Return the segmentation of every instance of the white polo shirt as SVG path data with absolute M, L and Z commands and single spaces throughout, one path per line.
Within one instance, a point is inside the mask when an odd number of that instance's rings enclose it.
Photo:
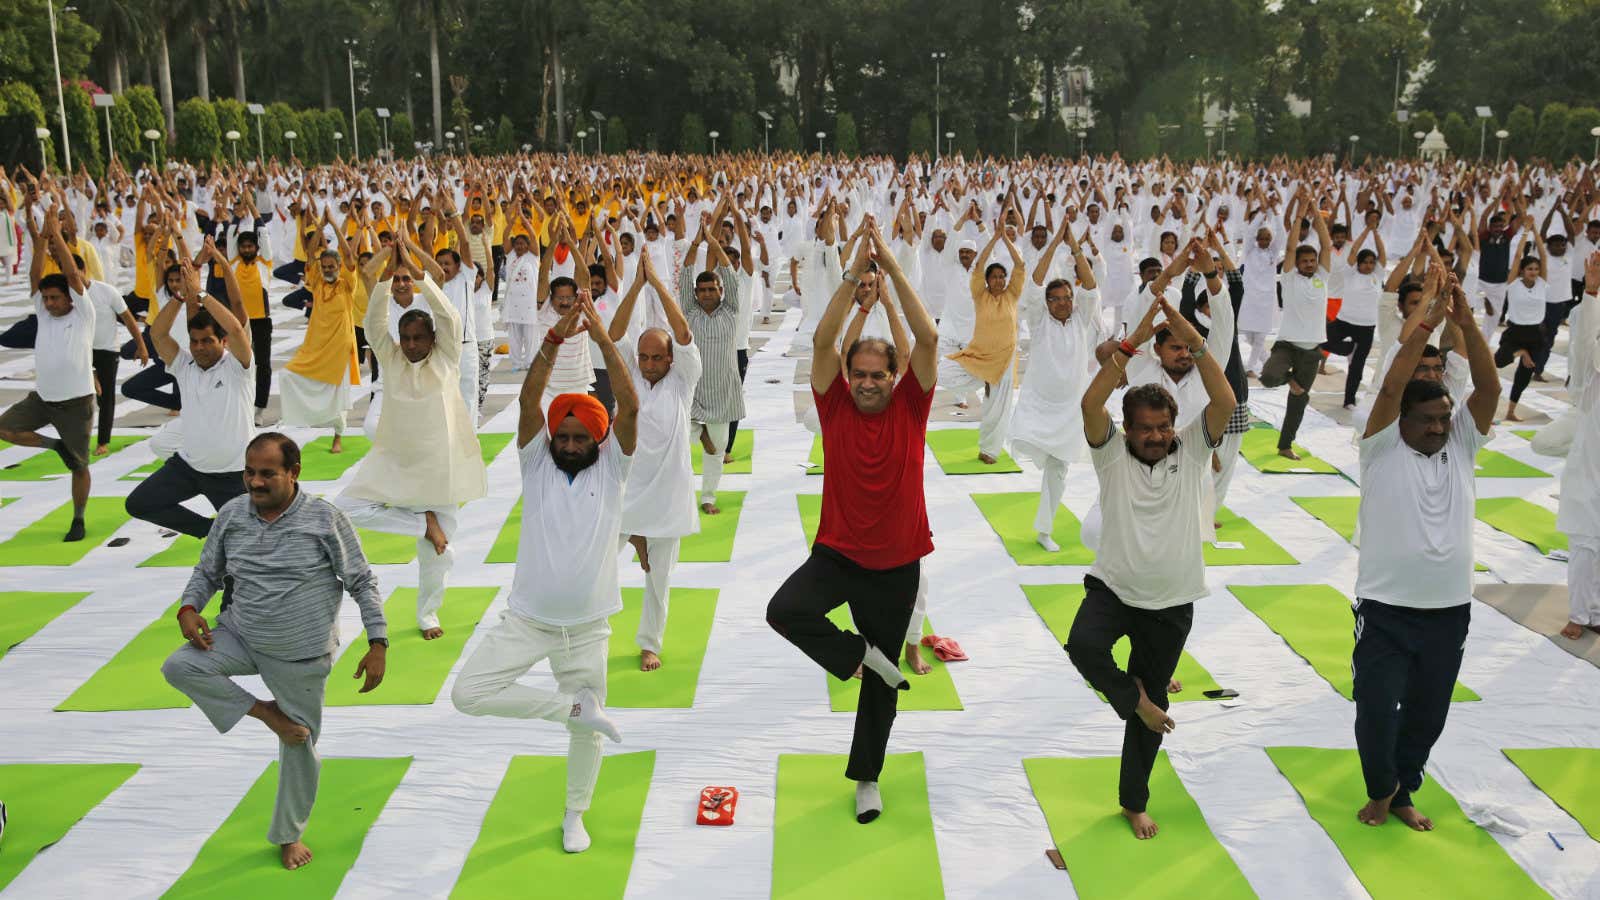
M 1319 345 L 1326 341 L 1326 315 L 1331 275 L 1327 269 L 1319 268 L 1310 276 L 1303 276 L 1292 268 L 1279 276 L 1283 312 L 1278 331 L 1278 339 L 1298 345 Z
M 547 427 L 519 451 L 522 482 L 522 525 L 515 573 L 508 605 L 514 613 L 549 626 L 570 627 L 604 619 L 622 610 L 617 570 L 617 537 L 620 529 L 624 489 L 632 459 L 623 453 L 613 435 L 608 434 L 600 444 L 598 460 L 571 479 L 555 463 L 549 448 L 549 433 Z
M 1379 432 L 1363 439 L 1360 445 L 1361 491 L 1358 526 L 1362 535 L 1355 597 L 1402 607 L 1436 609 L 1468 603 L 1473 595 L 1473 522 L 1475 514 L 1475 457 L 1491 436 L 1480 434 L 1469 408 L 1463 403 L 1456 406 L 1445 448 L 1429 458 L 1401 440 L 1398 419 Z
M 35 345 L 36 371 L 36 390 L 41 399 L 50 402 L 60 402 L 94 394 L 95 389 L 92 366 L 92 352 L 97 317 L 92 300 L 69 289 L 71 310 L 59 318 L 46 310 L 41 293 L 36 291 L 32 296 L 38 321 Z
M 1204 416 L 1200 416 L 1179 432 L 1177 449 L 1154 466 L 1148 466 L 1128 452 L 1122 430 L 1113 426 L 1106 442 L 1090 450 L 1098 482 L 1103 524 L 1097 557 L 1089 573 L 1103 581 L 1124 604 L 1143 609 L 1162 609 L 1191 602 L 1207 595 L 1204 576 L 1202 516 L 1209 527 L 1212 507 L 1205 501 L 1211 481 L 1210 460 L 1215 445 L 1207 439 Z
M 204 473 L 233 473 L 243 471 L 246 445 L 253 434 L 254 374 L 229 351 L 224 351 L 221 359 L 208 369 L 202 369 L 186 349 L 181 349 L 168 371 L 177 382 L 182 398 L 183 440 L 178 453 L 195 470 Z
M 122 346 L 117 334 L 117 327 L 120 315 L 127 310 L 126 302 L 121 294 L 111 285 L 102 281 L 89 281 L 87 290 L 89 298 L 95 308 L 95 322 L 93 344 L 93 349 L 99 351 L 117 351 Z

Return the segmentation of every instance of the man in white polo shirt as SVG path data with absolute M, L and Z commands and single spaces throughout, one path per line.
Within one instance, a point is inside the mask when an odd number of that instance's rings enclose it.
M 635 447 L 639 405 L 627 367 L 585 290 L 572 308 L 544 336 L 522 388 L 517 440 L 523 489 L 523 519 L 516 569 L 507 610 L 461 669 L 451 695 L 457 709 L 470 715 L 544 719 L 565 724 L 570 732 L 563 845 L 568 852 L 582 852 L 591 844 L 581 817 L 592 797 L 601 760 L 601 734 L 620 742 L 620 733 L 604 711 L 609 618 L 621 609 L 616 559 L 625 485 Z M 585 393 L 562 393 L 551 400 L 547 419 L 543 401 L 555 356 L 564 342 L 583 339 L 583 329 L 601 346 L 612 382 L 617 414 L 612 422 L 601 402 Z M 547 657 L 557 684 L 555 692 L 518 683 L 518 678 Z
M 202 310 L 187 320 L 188 350 L 182 349 L 171 334 L 177 314 L 186 308 L 186 302 L 164 303 L 150 330 L 154 346 L 185 399 L 180 415 L 181 447 L 129 494 L 124 504 L 129 515 L 200 539 L 208 536 L 214 520 L 184 506 L 184 502 L 202 493 L 216 510 L 246 491 L 243 472 L 246 446 L 252 436 L 254 382 L 251 334 L 242 294 L 229 262 L 207 237 L 206 254 L 222 274 L 232 302 L 232 310 L 200 288 L 200 274 L 187 259 L 182 262 L 185 299 L 198 298 Z
M 30 275 L 37 325 L 35 341 L 36 388 L 0 415 L 0 441 L 54 450 L 70 471 L 73 518 L 64 541 L 82 541 L 87 534 L 83 518 L 90 490 L 89 445 L 95 410 L 92 352 L 96 321 L 94 305 L 87 297 L 84 277 L 76 267 L 60 231 L 56 207 L 52 206 L 44 215 L 42 231 L 33 229 L 31 210 L 23 211 L 34 247 Z M 42 275 L 46 255 L 52 255 L 61 272 Z M 53 425 L 58 436 L 53 438 L 38 434 L 37 429 Z
M 1494 361 L 1466 293 L 1436 268 L 1428 277 L 1425 302 L 1432 302 L 1419 327 L 1411 332 L 1383 380 L 1360 445 L 1361 499 L 1357 524 L 1362 534 L 1354 608 L 1356 641 L 1352 658 L 1355 734 L 1368 800 L 1357 815 L 1367 825 L 1383 825 L 1391 811 L 1414 831 L 1432 830 L 1432 823 L 1412 805 L 1411 794 L 1421 786 L 1429 751 L 1443 730 L 1467 636 L 1473 585 L 1474 466 L 1477 452 L 1489 439 L 1501 388 Z M 1447 309 L 1463 335 L 1474 387 L 1463 405 L 1456 405 L 1444 384 L 1412 378 L 1430 334 L 1443 320 Z
M 1298 203 L 1296 215 L 1290 217 L 1290 222 L 1299 222 L 1299 217 L 1310 216 L 1318 238 L 1317 246 L 1290 242 L 1279 283 L 1283 315 L 1270 356 L 1262 368 L 1260 379 L 1264 387 L 1273 388 L 1288 383 L 1289 392 L 1278 445 L 1278 455 L 1293 460 L 1301 458 L 1292 448 L 1322 359 L 1321 346 L 1326 340 L 1326 320 L 1331 272 L 1332 243 L 1327 225 L 1303 187 L 1292 202 Z
M 1121 343 L 1097 373 L 1081 401 L 1084 427 L 1098 481 L 1103 524 L 1096 561 L 1084 581 L 1086 593 L 1065 646 L 1073 664 L 1125 722 L 1119 793 L 1121 811 L 1139 840 L 1153 838 L 1159 829 L 1147 812 L 1149 775 L 1164 736 L 1176 726 L 1167 713 L 1166 687 L 1176 668 L 1193 621 L 1193 602 L 1206 595 L 1201 534 L 1212 525 L 1210 457 L 1222 438 L 1237 402 L 1221 364 L 1194 328 L 1159 293 L 1133 334 Z M 1175 425 L 1181 413 L 1171 395 L 1156 383 L 1128 389 L 1122 400 L 1123 430 L 1117 430 L 1105 405 L 1124 376 L 1127 361 L 1154 335 L 1157 312 L 1165 316 L 1165 326 L 1188 347 L 1207 392 L 1205 411 L 1180 432 Z M 1117 666 L 1112 646 L 1126 636 L 1132 649 L 1127 672 Z

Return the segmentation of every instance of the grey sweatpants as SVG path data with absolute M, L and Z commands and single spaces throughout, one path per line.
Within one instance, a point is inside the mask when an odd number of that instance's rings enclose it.
M 300 840 L 314 805 L 319 782 L 320 760 L 315 747 L 319 737 L 325 687 L 333 659 L 332 654 L 296 661 L 279 660 L 254 651 L 237 635 L 221 624 L 211 631 L 212 649 L 203 651 L 187 643 L 164 661 L 161 673 L 173 687 L 194 701 L 219 732 L 228 733 L 249 711 L 258 699 L 238 685 L 232 676 L 259 674 L 284 714 L 312 731 L 308 742 L 296 745 L 280 744 L 279 782 L 268 840 L 277 846 Z

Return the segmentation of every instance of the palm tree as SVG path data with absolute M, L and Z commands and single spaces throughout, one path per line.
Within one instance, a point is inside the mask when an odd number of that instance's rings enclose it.
M 101 39 L 97 51 L 103 55 L 109 90 L 115 94 L 122 93 L 127 83 L 128 55 L 143 49 L 145 28 L 145 9 L 135 0 L 93 0 L 85 4 L 85 19 L 100 33 Z
M 447 19 L 456 15 L 459 11 L 454 0 L 397 0 L 396 11 L 401 21 L 421 21 L 428 30 L 430 74 L 432 102 L 433 141 L 436 146 L 443 146 L 442 77 L 439 46 L 440 32 Z

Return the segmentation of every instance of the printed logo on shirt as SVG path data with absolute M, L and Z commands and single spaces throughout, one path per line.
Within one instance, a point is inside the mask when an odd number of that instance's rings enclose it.
M 1319 289 L 1323 289 L 1327 287 L 1326 282 L 1320 278 L 1313 278 L 1311 283 L 1314 288 Z
M 1174 463 L 1170 465 L 1168 469 L 1169 473 L 1176 473 L 1179 469 L 1178 465 Z

